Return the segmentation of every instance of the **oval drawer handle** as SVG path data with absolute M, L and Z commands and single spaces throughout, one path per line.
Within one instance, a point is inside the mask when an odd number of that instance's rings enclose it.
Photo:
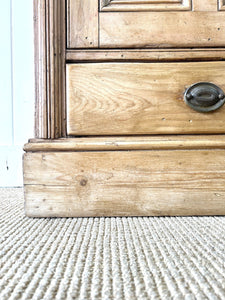
M 225 102 L 225 96 L 223 90 L 215 84 L 207 82 L 199 82 L 192 85 L 185 91 L 184 98 L 185 103 L 193 109 L 199 112 L 209 112 L 214 111 L 222 106 Z

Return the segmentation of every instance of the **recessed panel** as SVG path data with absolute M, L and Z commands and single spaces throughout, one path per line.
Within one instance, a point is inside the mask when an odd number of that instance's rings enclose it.
M 100 13 L 99 22 L 100 29 L 99 34 L 99 43 L 101 48 L 173 48 L 177 47 L 181 48 L 200 47 L 225 47 L 225 13 L 216 11 L 214 12 L 187 11 L 183 12 L 143 12 L 107 12 L 109 13 L 102 12 Z

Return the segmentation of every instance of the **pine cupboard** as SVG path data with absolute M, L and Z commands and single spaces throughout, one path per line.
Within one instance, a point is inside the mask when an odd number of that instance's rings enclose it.
M 209 0 L 159 0 L 34 0 L 34 7 L 36 97 L 35 116 L 35 138 L 30 139 L 24 147 L 24 173 L 25 209 L 27 216 L 36 217 L 138 216 L 209 215 L 225 215 L 225 76 L 225 1 Z

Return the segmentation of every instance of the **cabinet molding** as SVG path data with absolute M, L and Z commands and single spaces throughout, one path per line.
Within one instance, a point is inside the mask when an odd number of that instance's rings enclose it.
M 225 149 L 225 135 L 169 135 L 167 136 L 145 136 L 103 137 L 81 138 L 77 137 L 76 139 L 72 138 L 64 138 L 52 140 L 40 139 L 30 139 L 28 143 L 24 145 L 24 151 L 29 152 L 57 152 L 62 151 L 66 152 L 93 151 L 120 151 L 143 150 L 175 150 L 180 149 L 184 150 L 211 149 Z
M 157 0 L 154 1 L 150 0 L 128 0 L 124 1 L 116 0 L 100 0 L 100 10 L 103 11 L 165 11 L 186 10 L 191 10 L 191 0 L 163 0 L 165 1 Z
M 211 48 L 205 49 L 87 49 L 82 51 L 73 49 L 73 50 L 68 49 L 66 52 L 66 59 L 71 62 L 84 61 L 93 61 L 93 58 L 98 61 L 150 61 L 154 62 L 159 61 L 166 61 L 164 62 L 173 61 L 218 61 L 225 60 L 225 50 L 222 48 Z
M 219 0 L 219 10 L 225 10 L 225 0 Z
M 35 108 L 35 136 L 41 138 L 55 138 L 65 136 L 66 131 L 65 124 L 65 44 L 66 40 L 65 15 L 65 1 L 43 0 L 44 1 L 34 0 L 34 20 L 35 42 L 35 87 L 36 85 L 35 96 L 36 101 Z

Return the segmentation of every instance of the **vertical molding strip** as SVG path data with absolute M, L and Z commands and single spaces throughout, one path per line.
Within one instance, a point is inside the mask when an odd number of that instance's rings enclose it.
M 66 135 L 66 122 L 65 118 L 66 114 L 65 109 L 65 55 L 66 32 L 65 23 L 65 10 L 66 0 L 34 0 L 34 19 L 35 41 L 35 77 L 36 91 L 35 124 L 35 134 L 36 138 L 58 138 Z
M 40 138 L 48 138 L 48 124 L 47 119 L 48 113 L 47 104 L 48 106 L 47 99 L 47 68 L 46 35 L 45 31 L 46 25 L 46 5 L 45 1 L 34 0 L 34 32 L 35 54 L 35 137 Z

